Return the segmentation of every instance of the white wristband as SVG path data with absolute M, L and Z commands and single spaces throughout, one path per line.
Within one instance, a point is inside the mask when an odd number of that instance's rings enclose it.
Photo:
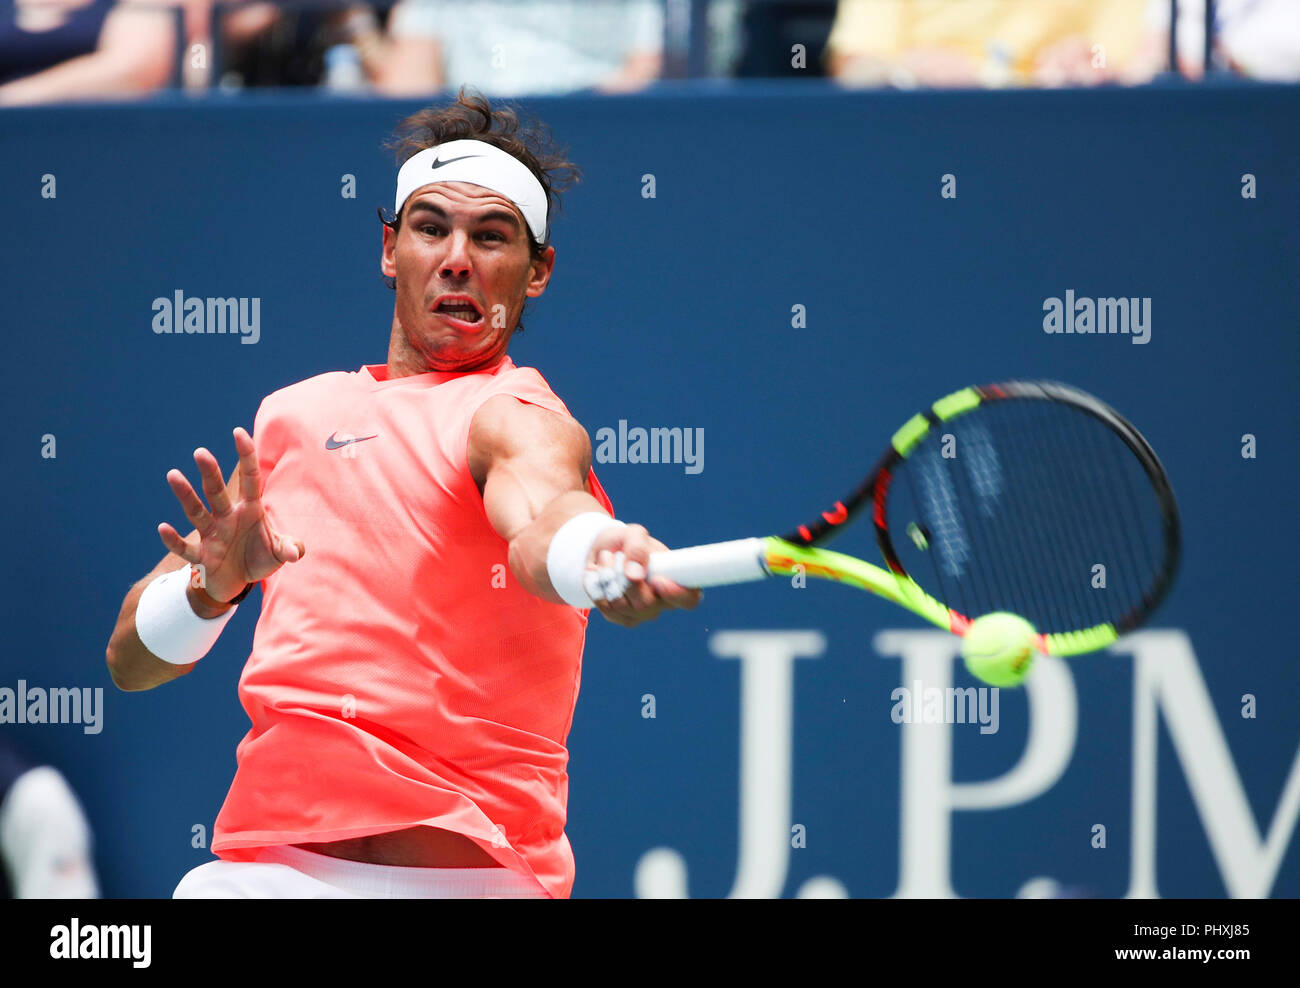
M 547 570 L 552 586 L 566 603 L 579 608 L 590 608 L 593 602 L 582 586 L 588 555 L 597 536 L 606 529 L 625 527 L 624 523 L 616 520 L 601 512 L 588 512 L 574 516 L 558 529 L 552 538 L 547 552 Z
M 135 617 L 136 631 L 141 641 L 152 654 L 172 664 L 187 665 L 205 656 L 215 643 L 230 618 L 237 609 L 237 605 L 214 618 L 202 618 L 194 612 L 186 593 L 191 578 L 192 568 L 188 564 L 179 569 L 165 573 L 154 579 L 144 590 L 138 602 Z

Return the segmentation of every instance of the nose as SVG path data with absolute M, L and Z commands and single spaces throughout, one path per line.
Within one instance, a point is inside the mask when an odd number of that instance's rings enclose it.
M 463 230 L 454 230 L 446 239 L 447 251 L 440 266 L 440 275 L 446 278 L 455 279 L 465 279 L 471 274 L 472 268 L 469 253 L 469 234 Z

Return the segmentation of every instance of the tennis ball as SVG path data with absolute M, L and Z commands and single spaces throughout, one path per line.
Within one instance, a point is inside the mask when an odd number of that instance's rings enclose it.
M 1037 633 L 1030 623 L 1018 615 L 1007 612 L 995 612 L 983 616 L 971 623 L 962 641 L 961 652 L 967 668 L 976 678 L 990 685 L 1012 687 L 1020 685 L 1027 674 L 1037 653 Z

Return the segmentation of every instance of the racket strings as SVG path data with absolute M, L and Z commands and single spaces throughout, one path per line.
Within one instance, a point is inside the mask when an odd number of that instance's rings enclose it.
M 1141 504 L 1135 492 L 1131 469 L 1120 469 L 1120 474 L 1123 482 L 1128 503 L 1133 506 L 1132 522 L 1137 535 L 1127 546 L 1140 553 L 1131 575 L 1131 580 L 1137 580 L 1145 574 L 1159 571 L 1162 550 L 1158 541 L 1154 542 L 1151 537 L 1155 532 L 1155 526 L 1151 524 L 1144 524 L 1140 514 Z M 1136 587 L 1135 600 L 1140 599 L 1140 603 L 1145 606 L 1150 604 L 1152 587 L 1144 584 Z
M 1023 543 L 1000 545 L 986 521 L 994 513 L 997 501 L 1012 493 L 1005 490 L 1006 465 L 986 427 L 945 434 L 941 439 L 945 444 L 953 437 L 951 473 L 958 491 L 958 502 L 971 507 L 961 513 L 983 565 L 973 568 L 969 590 L 962 584 L 957 600 L 961 612 L 970 616 L 1008 608 L 1011 601 L 1033 601 L 1035 612 L 1042 613 L 1046 602 L 1035 583 L 1029 579 Z M 1026 508 L 1021 506 L 1019 513 L 1023 516 Z
M 1102 571 L 1090 571 L 1089 584 L 1095 600 L 1137 600 L 1140 596 L 1142 579 L 1148 571 L 1142 570 L 1135 554 L 1136 539 L 1140 537 L 1133 525 L 1133 517 L 1137 511 L 1136 501 L 1125 481 L 1128 464 L 1119 458 L 1119 451 L 1114 447 L 1123 445 L 1106 430 L 1103 436 L 1094 427 L 1087 436 L 1081 435 L 1085 423 L 1080 422 L 1081 416 L 1068 416 L 1068 424 L 1076 438 L 1075 443 L 1089 465 L 1091 476 L 1111 478 L 1112 482 L 1105 489 L 1107 504 L 1097 505 L 1117 521 L 1110 540 L 1096 546 L 1094 565 L 1104 566 Z M 1113 605 L 1106 608 L 1107 620 L 1115 620 L 1119 615 Z M 1104 458 L 1101 450 L 1106 439 L 1112 440 L 1104 444 L 1110 455 Z
M 961 464 L 953 471 L 958 487 L 967 492 L 972 539 L 980 548 L 980 557 L 989 562 L 984 594 L 976 593 L 968 607 L 977 614 L 1007 608 L 1011 600 L 1034 600 L 1041 608 L 1042 600 L 1037 587 L 1025 578 L 1025 562 L 1021 546 L 1011 546 L 1012 552 L 1002 552 L 992 540 L 986 521 L 994 513 L 997 501 L 1004 496 L 1006 469 L 988 430 L 982 423 L 974 423 L 980 428 L 972 428 L 960 437 L 961 446 L 954 450 Z
M 1101 615 L 1090 603 L 1082 588 L 1082 579 L 1069 579 L 1070 574 L 1079 575 L 1075 570 L 1091 524 L 1086 496 L 1069 476 L 1058 447 L 1051 443 L 1047 420 L 1051 406 L 1027 406 L 1024 410 L 1026 421 L 1015 431 L 1024 437 L 1023 450 L 1018 458 L 1020 469 L 1035 481 L 1029 516 L 1034 520 L 1028 544 L 1035 547 L 1035 572 L 1045 569 L 1049 574 L 1054 561 L 1059 573 L 1054 580 L 1045 576 L 1039 581 L 1047 600 L 1045 628 L 1071 628 L 1098 623 Z M 1007 442 L 1014 447 L 1018 445 L 1015 437 L 1009 436 Z M 1013 524 L 1015 515 L 1008 515 L 1008 522 Z
M 1044 633 L 1076 630 L 1115 621 L 1145 604 L 1162 561 L 1156 532 L 1159 520 L 1151 485 L 1140 483 L 1141 464 L 1110 426 L 1070 404 L 1038 401 L 994 402 L 936 427 L 898 468 L 906 482 L 892 486 L 888 511 L 892 542 L 909 574 L 933 596 L 970 618 L 1001 609 L 1021 614 Z
M 918 547 L 940 551 L 946 551 L 938 540 L 944 535 L 943 529 L 936 530 L 925 522 L 918 513 L 917 519 L 910 523 L 911 527 L 907 531 L 907 538 L 916 539 L 919 533 L 922 542 L 917 543 Z M 951 593 L 944 584 L 942 573 L 942 566 L 936 563 L 931 569 L 938 592 L 937 596 L 939 600 L 949 604 L 955 600 L 964 601 L 964 595 L 955 589 Z M 917 483 L 914 470 L 904 468 L 901 473 L 907 486 L 912 504 L 924 503 L 918 498 Z
M 998 538 L 1000 552 L 1011 546 L 1017 550 L 1017 564 L 1023 567 L 1034 588 L 1033 600 L 1036 612 L 1042 615 L 1038 627 L 1061 627 L 1068 621 L 1069 607 L 1040 577 L 1041 556 L 1066 558 L 1073 540 L 1069 525 L 1051 525 L 1045 515 L 1045 506 L 1061 495 L 1058 481 L 1042 468 L 1051 465 L 1051 459 L 1038 441 L 1040 429 L 1033 425 L 1021 429 L 1018 439 L 1003 435 L 1002 447 L 1012 463 L 1014 475 L 1024 480 L 1015 484 L 1003 524 L 1018 518 L 1022 531 L 1008 530 Z M 1019 613 L 1013 605 L 1000 608 Z M 1030 408 L 1025 411 L 1031 415 L 1038 410 Z
M 1056 627 L 1077 628 L 1102 623 L 1105 619 L 1103 604 L 1088 592 L 1091 570 L 1086 568 L 1090 548 L 1088 534 L 1099 530 L 1095 502 L 1090 496 L 1091 482 L 1096 475 L 1092 470 L 1081 470 L 1077 458 L 1081 444 L 1086 446 L 1087 438 L 1078 435 L 1066 446 L 1074 452 L 1073 475 L 1070 464 L 1065 463 L 1059 448 L 1053 449 L 1049 444 L 1046 420 L 1054 409 L 1049 406 L 1037 409 L 1039 422 L 1028 432 L 1034 439 L 1036 456 L 1050 474 L 1050 496 L 1058 499 L 1064 510 L 1059 512 L 1061 543 L 1055 550 L 1058 559 L 1069 562 L 1072 578 L 1065 579 L 1059 608 L 1053 617 Z M 1079 416 L 1068 416 L 1072 424 Z

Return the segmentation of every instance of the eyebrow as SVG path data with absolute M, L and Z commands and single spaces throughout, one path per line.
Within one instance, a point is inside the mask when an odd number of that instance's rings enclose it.
M 516 232 L 520 230 L 520 224 L 517 217 L 512 213 L 503 209 L 498 208 L 475 216 L 472 221 L 479 223 L 495 221 L 505 222 L 513 228 Z M 411 215 L 420 212 L 429 212 L 445 220 L 449 220 L 449 216 L 444 209 L 432 203 L 425 201 L 418 201 L 411 206 Z

